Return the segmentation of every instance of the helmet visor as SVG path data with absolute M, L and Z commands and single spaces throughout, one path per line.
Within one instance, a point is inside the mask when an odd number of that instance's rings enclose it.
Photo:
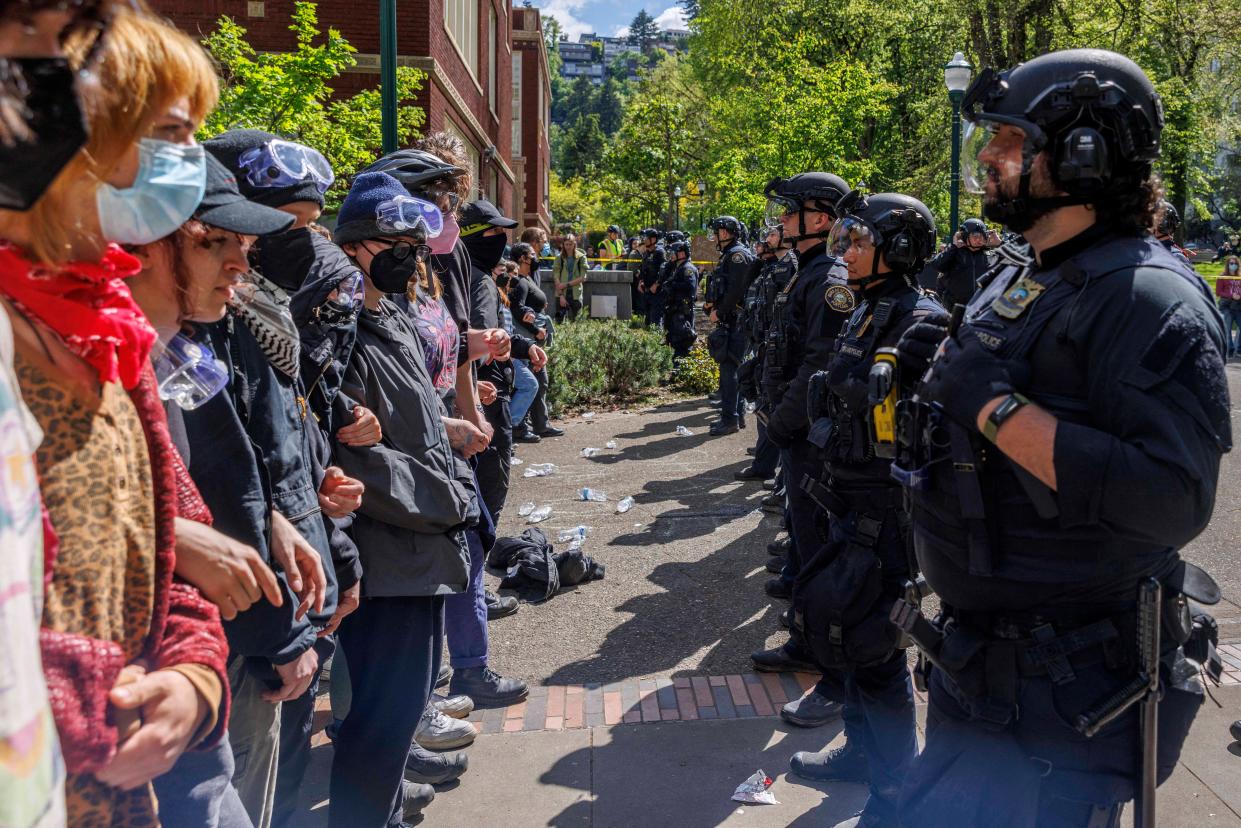
M 764 225 L 768 228 L 773 228 L 781 226 L 781 218 L 796 211 L 799 206 L 791 200 L 783 198 L 771 197 L 767 203 L 764 216 Z
M 980 119 L 966 124 L 962 153 L 962 175 L 966 192 L 977 195 L 985 194 L 988 180 L 993 179 L 997 181 L 1008 179 L 1015 180 L 1023 173 L 1025 133 L 1019 126 L 984 119 Z
M 398 196 L 380 203 L 376 209 L 376 224 L 383 233 L 392 235 L 405 234 L 418 234 L 420 227 L 427 239 L 439 237 L 443 229 L 444 219 L 443 214 L 437 206 L 427 201 L 409 196 Z
M 262 188 L 288 187 L 311 181 L 322 195 L 335 180 L 333 169 L 321 153 L 307 146 L 279 139 L 274 139 L 264 144 L 246 151 L 239 157 L 238 162 L 251 186 Z
M 880 242 L 870 225 L 854 217 L 846 215 L 835 222 L 830 232 L 827 242 L 827 249 L 829 254 L 837 258 L 843 257 L 850 249 L 863 246 L 873 250 Z

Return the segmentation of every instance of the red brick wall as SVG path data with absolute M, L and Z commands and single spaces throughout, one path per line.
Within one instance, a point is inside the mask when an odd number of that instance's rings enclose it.
M 459 114 L 451 117 L 465 133 L 481 155 L 489 143 L 495 146 L 498 157 L 511 166 L 511 11 L 506 0 L 479 0 L 477 84 L 448 37 L 444 24 L 444 0 L 397 0 L 397 53 L 403 56 L 433 56 L 486 136 L 481 140 Z M 258 51 L 284 51 L 294 48 L 295 39 L 289 28 L 294 0 L 265 0 L 263 17 L 248 17 L 248 0 L 150 0 L 150 5 L 185 31 L 200 37 L 210 33 L 219 17 L 227 14 L 247 29 L 247 41 Z M 318 7 L 320 27 L 337 29 L 361 54 L 379 53 L 378 20 L 379 0 L 323 0 Z M 446 113 L 455 111 L 450 99 L 428 78 L 416 103 L 427 113 L 425 131 L 443 130 Z M 488 6 L 497 14 L 497 49 L 495 114 L 485 98 L 488 85 Z M 378 86 L 378 73 L 350 72 L 337 79 L 333 86 L 337 96 L 346 96 Z M 500 172 L 500 207 L 511 211 L 516 209 L 512 183 Z

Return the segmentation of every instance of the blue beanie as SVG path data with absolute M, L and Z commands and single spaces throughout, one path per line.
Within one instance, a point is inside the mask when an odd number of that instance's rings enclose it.
M 354 180 L 338 214 L 336 227 L 333 233 L 333 241 L 341 244 L 392 235 L 407 235 L 410 231 L 406 230 L 395 233 L 382 231 L 377 224 L 378 209 L 381 204 L 399 197 L 409 198 L 407 190 L 397 179 L 385 172 L 360 173 Z

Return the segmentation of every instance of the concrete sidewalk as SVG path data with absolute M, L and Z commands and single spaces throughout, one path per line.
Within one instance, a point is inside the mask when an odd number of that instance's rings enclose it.
M 732 473 L 747 464 L 754 428 L 721 439 L 705 436 L 712 409 L 700 399 L 672 402 L 639 411 L 604 411 L 564 422 L 566 437 L 519 447 L 509 502 L 500 522 L 501 534 L 517 535 L 527 524 L 516 515 L 521 502 L 552 505 L 553 517 L 541 525 L 554 540 L 556 530 L 582 524 L 592 527 L 585 550 L 607 566 L 607 578 L 577 587 L 490 625 L 492 664 L 500 673 L 524 678 L 534 687 L 529 703 L 472 716 L 481 735 L 468 751 L 472 767 L 458 785 L 440 792 L 422 822 L 431 826 L 716 826 L 830 826 L 859 809 L 866 791 L 853 784 L 812 784 L 787 776 L 788 758 L 798 750 L 819 750 L 839 735 L 839 726 L 809 731 L 789 727 L 770 713 L 813 681 L 807 676 L 760 677 L 750 671 L 749 652 L 782 643 L 786 636 L 775 620 L 781 609 L 763 594 L 765 546 L 780 530 L 778 520 L 758 510 L 760 486 L 733 481 Z M 1229 661 L 1226 682 L 1202 708 L 1173 778 L 1160 789 L 1159 826 L 1241 826 L 1241 746 L 1229 744 L 1228 725 L 1241 716 L 1241 503 L 1241 457 L 1225 457 L 1214 520 L 1183 554 L 1211 571 L 1220 582 L 1225 600 L 1215 609 Z M 297 825 L 324 826 L 331 745 L 319 734 L 303 793 L 305 810 Z M 760 767 L 777 780 L 772 789 L 780 806 L 743 806 L 729 800 L 736 786 Z M 522 478 L 526 465 L 548 461 L 559 467 L 551 477 Z M 584 485 L 608 492 L 608 503 L 581 502 L 575 492 Z M 1241 398 L 1241 365 L 1229 367 L 1234 401 Z M 634 495 L 635 509 L 616 515 L 615 501 Z M 579 454 L 587 446 L 605 450 L 590 459 Z M 693 430 L 692 437 L 677 434 L 678 425 Z M 918 705 L 920 728 L 926 705 Z

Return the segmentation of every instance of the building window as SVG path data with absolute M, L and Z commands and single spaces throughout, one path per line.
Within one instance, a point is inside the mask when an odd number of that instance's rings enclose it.
M 523 51 L 515 50 L 512 57 L 512 157 L 519 157 L 523 156 L 522 147 L 522 81 Z
M 444 8 L 445 26 L 464 63 L 476 79 L 478 75 L 478 0 L 445 0 Z
M 466 137 L 466 133 L 451 120 L 445 119 L 445 130 L 460 139 L 465 147 L 467 158 L 467 166 L 472 176 L 476 191 L 480 191 L 485 184 L 480 178 L 480 154 L 471 141 Z
M 497 77 L 497 66 L 499 62 L 499 56 L 497 46 L 497 18 L 494 8 L 488 4 L 488 50 L 487 55 L 489 64 L 488 69 L 488 100 L 491 111 L 494 115 L 499 109 L 496 99 Z

